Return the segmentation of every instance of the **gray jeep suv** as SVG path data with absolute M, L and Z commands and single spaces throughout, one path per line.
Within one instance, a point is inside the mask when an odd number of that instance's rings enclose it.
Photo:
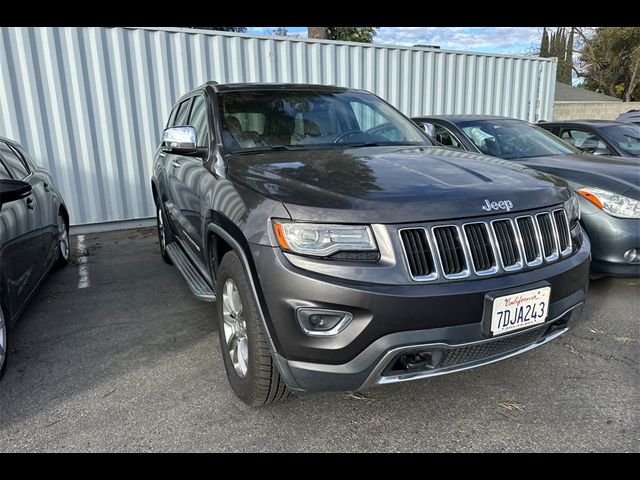
M 563 181 L 499 159 L 434 146 L 411 120 L 370 92 L 328 86 L 265 84 L 218 84 L 212 81 L 184 95 L 173 108 L 156 155 L 152 180 L 162 258 L 176 266 L 198 299 L 214 302 L 224 365 L 233 391 L 248 405 L 265 405 L 284 398 L 292 391 L 351 390 L 454 372 L 497 361 L 539 346 L 567 331 L 578 318 L 587 290 L 591 247 L 580 229 L 577 201 Z

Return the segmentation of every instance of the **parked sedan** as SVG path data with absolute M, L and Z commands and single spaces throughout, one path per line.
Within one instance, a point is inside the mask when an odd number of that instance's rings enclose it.
M 582 214 L 582 223 L 592 242 L 593 261 L 591 267 L 592 275 L 640 276 L 640 168 L 636 159 L 586 154 L 543 129 L 520 120 L 502 117 L 471 115 L 444 115 L 436 117 L 421 117 L 413 119 L 430 131 L 440 143 L 449 147 L 503 158 L 565 179 L 579 195 Z
M 610 155 L 636 158 L 640 157 L 640 125 L 603 120 L 574 120 L 570 121 L 548 122 L 537 124 L 541 127 L 550 132 L 584 152 L 597 155 Z
M 51 268 L 64 266 L 69 261 L 69 216 L 61 195 L 54 186 L 51 175 L 45 170 L 36 165 L 20 145 L 13 141 L 0 137 L 0 377 L 6 367 L 11 328 Z
M 615 120 L 619 122 L 630 123 L 640 125 L 640 110 L 636 109 L 632 109 L 627 112 L 620 114 Z

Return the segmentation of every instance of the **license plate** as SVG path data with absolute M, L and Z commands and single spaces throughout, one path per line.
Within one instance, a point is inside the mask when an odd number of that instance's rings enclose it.
M 540 288 L 531 290 L 494 298 L 493 303 L 491 322 L 491 332 L 493 336 L 499 335 L 524 328 L 534 325 L 543 323 L 548 316 L 548 310 L 550 294 L 550 287 L 542 287 Z

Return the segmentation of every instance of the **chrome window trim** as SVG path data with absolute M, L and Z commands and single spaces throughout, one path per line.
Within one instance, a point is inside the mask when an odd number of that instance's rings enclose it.
M 398 229 L 398 236 L 403 253 L 402 257 L 407 271 L 411 279 L 420 282 L 433 281 L 439 279 L 438 266 L 435 259 L 434 251 L 435 253 L 434 243 L 430 237 L 428 229 L 424 227 L 409 227 Z M 412 275 L 407 251 L 402 240 L 401 232 L 408 230 L 424 230 L 430 250 L 430 253 L 434 267 L 434 273 L 426 276 L 414 276 Z
M 543 264 L 543 249 L 541 243 L 541 238 L 540 233 L 537 228 L 537 224 L 536 220 L 533 216 L 529 215 L 523 215 L 515 218 L 515 224 L 518 231 L 518 235 L 522 243 L 523 249 L 523 255 L 524 253 L 524 244 L 522 232 L 518 223 L 518 219 L 531 219 L 531 223 L 533 227 L 534 233 L 533 239 L 537 246 L 538 253 L 535 259 L 528 263 L 524 254 L 523 257 L 523 261 L 530 267 L 534 267 Z
M 499 253 L 499 258 L 502 269 L 507 272 L 511 272 L 520 270 L 524 267 L 523 258 L 522 248 L 518 241 L 515 229 L 511 218 L 504 218 L 496 219 L 491 221 L 491 231 L 492 231 L 496 247 Z M 514 265 L 509 266 L 505 266 L 503 261 L 500 247 L 495 230 L 495 223 L 502 221 L 507 221 L 510 223 L 516 242 L 516 246 L 518 251 L 519 259 Z
M 488 223 L 484 221 L 479 221 L 475 222 L 462 223 L 462 231 L 464 232 L 465 246 L 468 250 L 471 266 L 475 274 L 479 276 L 483 276 L 495 274 L 499 271 L 498 264 L 497 256 L 495 246 L 491 239 L 490 229 Z M 489 244 L 491 248 L 494 258 L 494 266 L 489 269 L 483 270 L 476 270 L 475 262 L 473 262 L 473 257 L 471 254 L 471 250 L 468 235 L 466 229 L 467 225 L 475 225 L 477 224 L 481 224 L 485 227 L 489 240 Z
M 437 265 L 442 273 L 443 277 L 447 279 L 458 279 L 467 278 L 470 274 L 468 253 L 465 248 L 461 233 L 460 227 L 455 224 L 444 224 L 431 227 L 431 233 L 434 239 L 434 244 L 437 254 Z M 461 272 L 453 274 L 445 274 L 441 258 L 441 253 L 439 249 L 435 235 L 435 230 L 441 228 L 446 228 L 449 227 L 455 227 L 463 252 L 465 260 L 465 268 Z

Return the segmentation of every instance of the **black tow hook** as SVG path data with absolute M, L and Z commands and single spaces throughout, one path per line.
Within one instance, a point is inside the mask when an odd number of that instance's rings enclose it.
M 431 359 L 430 355 L 424 356 L 421 354 L 405 354 L 400 357 L 400 362 L 403 368 L 407 370 L 419 370 L 424 369 L 428 367 Z

